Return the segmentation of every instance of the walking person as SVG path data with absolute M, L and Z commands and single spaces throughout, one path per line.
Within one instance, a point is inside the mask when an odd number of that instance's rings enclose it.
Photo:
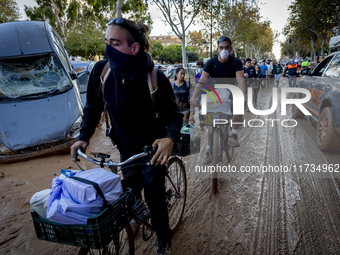
M 304 69 L 309 67 L 309 61 L 308 57 L 306 57 L 304 62 L 301 63 L 301 68 Z
M 256 71 L 254 67 L 252 66 L 251 65 L 251 59 L 249 58 L 248 57 L 245 61 L 244 73 L 245 81 L 247 88 L 250 87 L 255 88 L 253 87 L 257 86 L 255 78 Z M 249 109 L 247 105 L 246 105 L 245 109 L 247 110 L 245 111 L 249 111 Z M 246 97 L 247 99 L 247 96 Z
M 257 105 L 257 99 L 261 84 L 262 81 L 261 76 L 261 69 L 259 65 L 256 65 L 255 68 L 255 77 L 256 85 L 257 86 L 253 87 L 253 106 L 256 107 Z
M 183 120 L 184 124 L 188 124 L 188 122 L 190 115 L 190 106 L 189 102 L 190 96 L 190 91 L 191 85 L 189 81 L 185 80 L 185 69 L 182 67 L 178 67 L 175 72 L 175 78 L 171 85 L 173 89 L 175 96 L 176 102 L 178 106 L 180 111 L 184 116 Z
M 268 69 L 267 82 L 268 88 L 269 86 L 272 82 L 273 78 L 274 78 L 273 75 L 272 70 L 273 72 L 273 66 L 270 59 L 269 61 L 268 59 L 266 66 L 267 64 Z
M 283 71 L 283 70 L 282 66 L 278 63 L 273 62 L 274 66 L 273 64 L 273 73 L 275 77 L 276 84 L 278 87 L 279 83 L 279 82 L 281 75 Z
M 294 59 L 291 59 L 290 64 L 286 67 L 285 71 L 288 71 L 287 77 L 288 75 L 288 81 L 289 87 L 294 87 L 296 86 L 297 72 L 297 63 L 294 63 Z
M 244 68 L 245 66 L 245 59 L 244 58 L 240 58 L 240 59 L 242 63 L 242 67 Z
M 257 59 L 255 58 L 253 58 L 251 64 L 254 68 L 258 63 L 257 64 Z
M 154 70 L 154 64 L 148 52 L 149 48 L 148 35 L 149 28 L 141 22 L 136 23 L 130 20 L 122 18 L 110 19 L 106 33 L 106 45 L 105 52 L 108 59 L 97 62 L 92 71 L 89 79 L 87 91 L 87 101 L 84 108 L 79 139 L 71 148 L 71 156 L 74 157 L 78 146 L 85 151 L 100 119 L 103 111 L 109 115 L 112 128 L 106 127 L 110 131 L 108 135 L 116 145 L 120 153 L 121 162 L 134 155 L 141 152 L 146 144 L 158 149 L 150 161 L 150 165 L 133 166 L 122 169 L 123 178 L 131 172 L 139 167 L 136 175 L 128 181 L 127 186 L 131 188 L 137 198 L 141 198 L 140 190 L 144 188 L 145 199 L 151 214 L 151 221 L 154 226 L 157 235 L 156 254 L 165 254 L 170 251 L 172 232 L 169 227 L 168 209 L 165 202 L 165 165 L 180 136 L 180 130 L 182 126 L 183 116 L 179 111 L 171 85 L 169 81 L 161 70 Z M 155 101 L 151 100 L 148 78 L 152 72 L 156 72 L 157 88 L 153 90 Z M 104 87 L 101 77 L 104 67 L 107 67 L 107 62 L 109 67 L 109 74 Z
M 260 66 L 261 70 L 261 89 L 263 89 L 266 85 L 266 81 L 268 77 L 268 68 L 266 64 L 266 62 L 264 59 L 262 62 L 262 65 Z

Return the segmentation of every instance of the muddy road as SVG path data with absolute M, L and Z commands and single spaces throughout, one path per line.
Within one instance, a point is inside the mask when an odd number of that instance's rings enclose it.
M 340 154 L 320 152 L 315 143 L 315 130 L 306 119 L 297 120 L 297 126 L 293 128 L 282 126 L 281 121 L 290 118 L 290 106 L 287 107 L 288 116 L 281 116 L 279 99 L 278 109 L 269 116 L 256 116 L 249 112 L 245 116 L 245 120 L 264 120 L 265 126 L 255 128 L 245 127 L 240 130 L 240 140 L 241 146 L 237 149 L 231 162 L 223 161 L 220 166 L 234 166 L 238 172 L 220 173 L 218 183 L 219 193 L 212 194 L 209 173 L 197 172 L 197 166 L 203 166 L 204 151 L 207 144 L 207 130 L 202 131 L 201 153 L 184 158 L 188 179 L 188 195 L 183 221 L 173 238 L 172 254 L 326 254 L 340 254 L 340 170 L 324 173 L 317 171 L 306 171 L 306 164 L 318 166 L 340 164 Z M 0 165 L 1 216 L 0 221 L 0 254 L 75 254 L 75 248 L 37 240 L 29 211 L 30 207 L 29 202 L 32 195 L 36 192 L 50 187 L 52 179 L 59 173 L 61 168 L 77 169 L 69 155 L 59 155 L 16 163 Z M 104 126 L 99 128 L 91 141 L 89 151 L 99 151 L 113 155 L 113 159 L 119 160 L 117 151 L 112 152 L 112 144 L 104 138 Z M 262 166 L 303 167 L 302 171 L 272 172 L 240 172 L 241 167 Z M 139 234 L 136 240 L 136 254 L 153 254 L 155 247 L 155 237 L 144 244 Z M 260 91 L 258 99 L 259 109 L 269 109 L 272 103 L 272 90 L 266 88 Z M 81 166 L 85 168 L 94 168 L 82 159 Z M 271 125 L 265 119 L 280 119 Z M 281 78 L 280 86 L 287 86 L 287 81 Z

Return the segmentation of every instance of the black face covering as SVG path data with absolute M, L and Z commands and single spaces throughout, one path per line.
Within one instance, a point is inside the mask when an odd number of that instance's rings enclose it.
M 119 74 L 127 80 L 132 80 L 130 79 L 138 78 L 150 71 L 154 67 L 152 66 L 150 70 L 150 65 L 149 61 L 148 56 L 145 52 L 140 52 L 135 56 L 122 53 L 111 46 L 107 44 L 105 51 L 107 57 L 110 64 L 110 68 Z

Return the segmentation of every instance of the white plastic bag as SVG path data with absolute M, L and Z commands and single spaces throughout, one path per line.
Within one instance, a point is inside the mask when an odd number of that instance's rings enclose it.
M 42 218 L 47 219 L 46 214 L 47 206 L 49 195 L 51 190 L 49 189 L 45 189 L 34 194 L 31 199 L 30 202 L 31 208 L 35 210 Z

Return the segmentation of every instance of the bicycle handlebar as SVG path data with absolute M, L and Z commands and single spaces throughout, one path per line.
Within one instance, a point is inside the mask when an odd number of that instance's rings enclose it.
M 75 157 L 73 159 L 74 162 L 78 161 L 77 160 L 78 155 L 82 156 L 85 159 L 93 163 L 98 165 L 103 166 L 112 167 L 110 166 L 117 167 L 121 167 L 126 165 L 140 158 L 150 155 L 154 155 L 157 150 L 158 149 L 151 149 L 147 147 L 144 148 L 144 152 L 137 154 L 133 156 L 122 162 L 115 162 L 111 160 L 107 161 L 108 162 L 99 161 L 89 156 L 82 152 L 82 148 L 80 146 L 77 150 Z

